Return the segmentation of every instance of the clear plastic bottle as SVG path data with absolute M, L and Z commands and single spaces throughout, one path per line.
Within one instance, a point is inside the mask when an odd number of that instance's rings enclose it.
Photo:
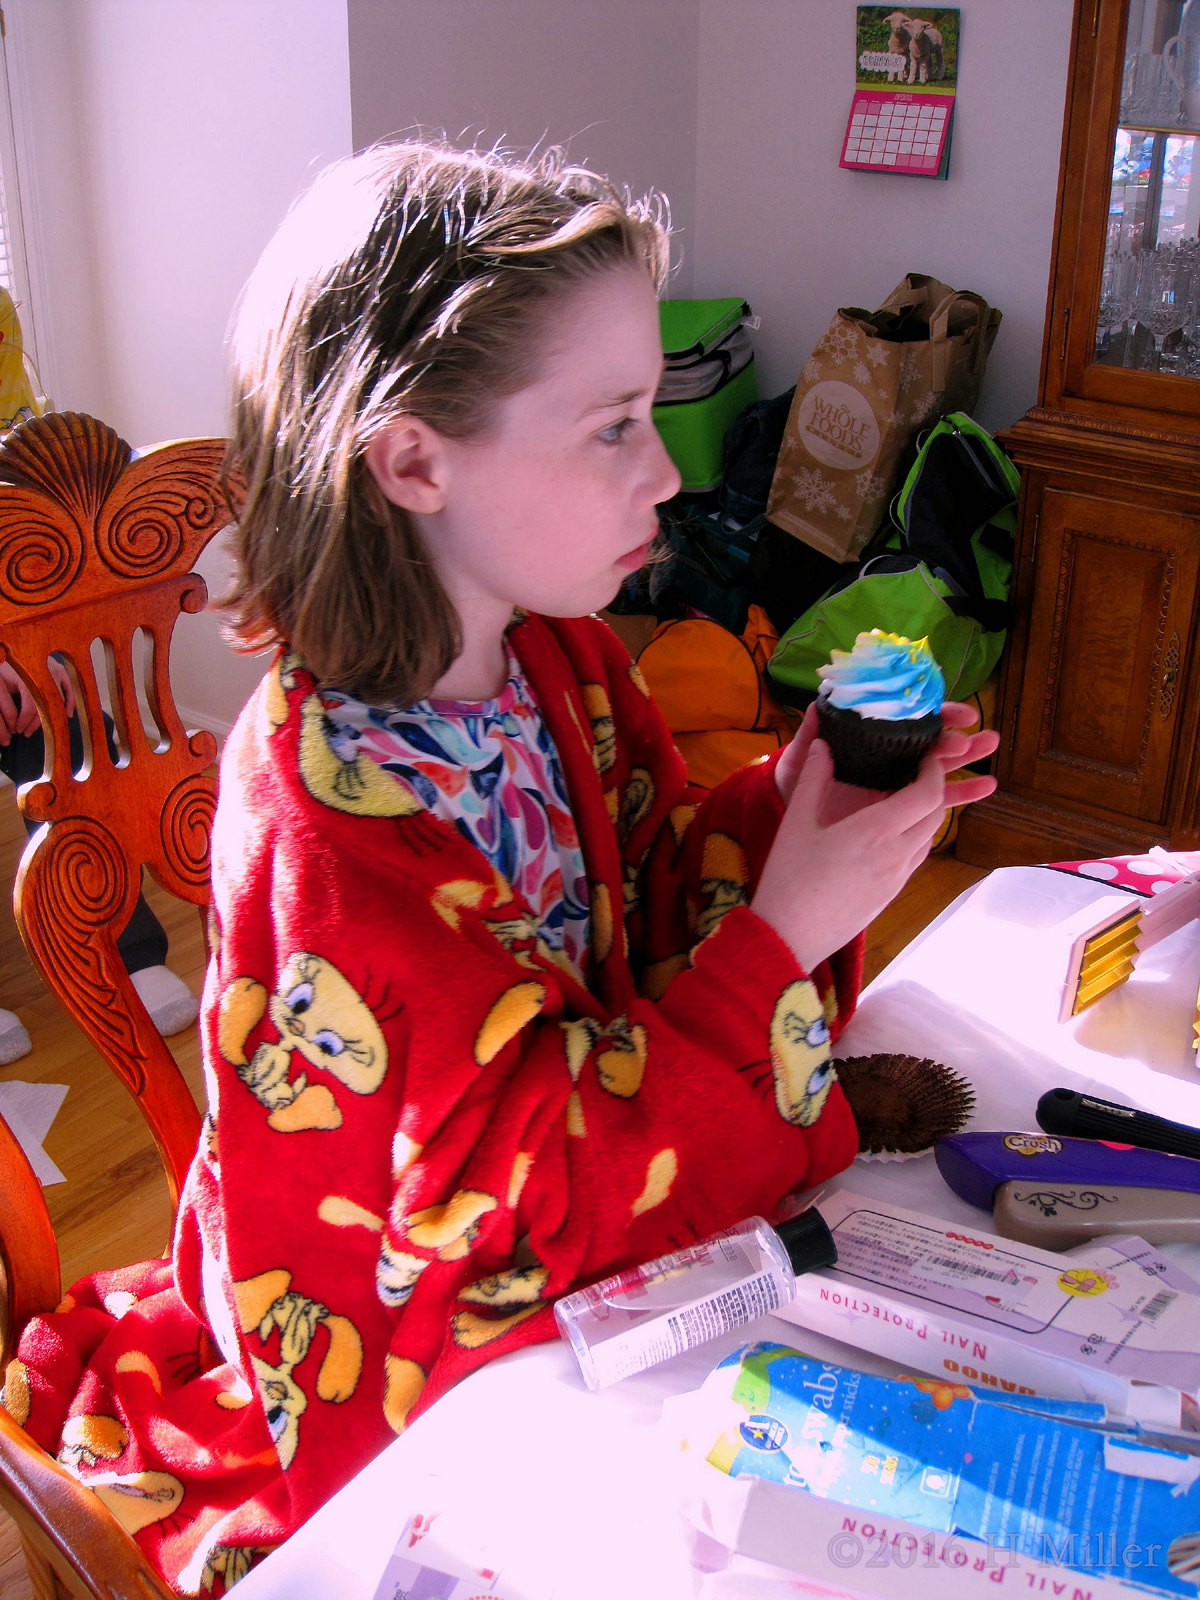
M 569 1344 L 587 1388 L 595 1391 L 765 1315 L 794 1298 L 797 1275 L 836 1263 L 837 1251 L 831 1232 L 814 1206 L 774 1228 L 757 1216 L 701 1243 L 614 1276 L 559 1300 L 554 1308 L 561 1336 Z

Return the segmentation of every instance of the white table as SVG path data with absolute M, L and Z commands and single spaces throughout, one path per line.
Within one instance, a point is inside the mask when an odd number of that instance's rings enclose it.
M 1068 916 L 1114 891 L 1105 883 L 1037 867 L 1001 869 L 967 891 L 897 957 L 864 993 L 858 1012 L 837 1045 L 841 1057 L 895 1050 L 945 1062 L 971 1079 L 978 1099 L 972 1127 L 1036 1131 L 1035 1102 L 1046 1089 L 1060 1086 L 1097 1095 L 1200 1127 L 1200 1071 L 1191 1045 L 1200 969 L 1200 923 L 1189 924 L 1140 957 L 1130 981 L 1066 1025 L 1057 1021 L 1069 946 L 1059 927 Z M 957 1198 L 943 1183 L 931 1156 L 907 1163 L 855 1163 L 837 1184 L 953 1221 L 979 1224 L 984 1214 Z M 1200 1276 L 1200 1247 L 1183 1246 L 1169 1252 Z
M 442 1510 L 445 1530 L 473 1528 L 483 1555 L 522 1593 L 585 1600 L 689 1600 L 697 1592 L 678 1513 L 680 1473 L 656 1427 L 664 1397 L 696 1387 L 722 1354 L 751 1338 L 796 1342 L 797 1329 L 769 1318 L 593 1397 L 582 1387 L 564 1347 L 549 1344 L 491 1364 L 443 1399 L 325 1506 L 297 1535 L 238 1585 L 238 1600 L 370 1600 L 400 1533 L 412 1513 Z M 1033 1130 L 1036 1099 L 1050 1086 L 1084 1089 L 1200 1126 L 1200 1075 L 1190 1043 L 1200 969 L 1200 923 L 1185 927 L 1144 956 L 1128 984 L 1067 1025 L 1056 1022 L 1068 948 L 1055 924 L 1112 889 L 1103 884 L 1034 867 L 996 871 L 958 900 L 872 983 L 837 1049 L 844 1056 L 890 1051 L 932 1056 L 969 1076 L 977 1092 L 976 1127 Z M 984 1216 L 948 1191 L 930 1156 L 900 1163 L 858 1162 L 834 1183 L 953 1221 L 980 1226 Z M 875 1358 L 805 1333 L 803 1342 L 810 1354 L 881 1372 L 895 1370 Z M 812 1594 L 849 1593 L 814 1556 Z M 1200 1277 L 1200 1246 L 1175 1246 L 1170 1252 Z M 930 1574 L 923 1593 L 935 1594 L 948 1574 Z

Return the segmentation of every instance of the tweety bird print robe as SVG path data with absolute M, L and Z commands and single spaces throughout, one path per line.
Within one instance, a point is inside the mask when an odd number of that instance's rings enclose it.
M 554 1335 L 552 1301 L 573 1287 L 706 1236 L 846 1167 L 858 1141 L 829 1059 L 829 1041 L 853 1009 L 861 964 L 858 944 L 807 976 L 775 933 L 747 908 L 782 811 L 770 763 L 745 768 L 711 792 L 688 789 L 681 759 L 627 652 L 600 621 L 523 618 L 508 634 L 559 753 L 588 873 L 592 943 L 586 977 L 539 939 L 531 909 L 470 843 L 362 752 L 349 761 L 333 749 L 312 675 L 284 654 L 249 702 L 225 751 L 213 845 L 213 950 L 202 1011 L 209 1114 L 180 1207 L 172 1258 L 81 1280 L 53 1315 L 31 1321 L 5 1377 L 4 1402 L 32 1436 L 94 1489 L 181 1594 L 221 1594 L 440 1395 L 487 1359 Z

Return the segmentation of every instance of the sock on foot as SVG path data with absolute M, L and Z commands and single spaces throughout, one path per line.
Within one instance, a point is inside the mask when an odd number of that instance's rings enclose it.
M 17 1016 L 10 1011 L 0 1008 L 0 1065 L 6 1065 L 30 1053 L 32 1046 L 28 1032 Z
M 196 1019 L 199 1007 L 197 998 L 182 980 L 165 966 L 155 965 L 130 974 L 131 980 L 160 1036 L 167 1037 L 182 1031 L 191 1025 Z

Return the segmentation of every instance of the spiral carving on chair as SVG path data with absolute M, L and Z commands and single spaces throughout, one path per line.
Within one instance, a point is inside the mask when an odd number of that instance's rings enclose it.
M 188 440 L 156 447 L 134 460 L 129 445 L 108 426 L 80 413 L 56 413 L 24 423 L 0 442 L 0 594 L 0 602 L 42 607 L 53 604 L 79 579 L 79 601 L 111 596 L 115 584 L 184 572 L 215 531 L 229 523 L 231 513 L 216 479 L 222 452 L 220 440 Z
M 133 463 L 96 523 L 96 547 L 102 561 L 112 571 L 125 578 L 147 578 L 172 566 L 183 550 L 185 528 L 201 533 L 211 527 L 219 515 L 228 516 L 222 501 L 218 500 L 210 451 L 176 446 L 175 470 L 169 483 L 158 478 L 138 482 L 138 462 Z
M 160 492 L 152 500 L 126 505 L 96 531 L 98 552 L 107 567 L 123 576 L 134 578 L 147 577 L 171 565 L 183 549 L 183 536 L 179 518 L 187 513 L 189 503 L 180 496 L 171 496 L 168 501 Z
M 139 1096 L 145 1088 L 144 1051 L 139 1046 L 121 989 L 111 974 L 125 974 L 115 947 L 116 928 L 104 936 L 133 895 L 130 872 L 124 855 L 111 833 L 92 819 L 72 817 L 53 824 L 30 862 L 20 894 L 25 935 L 51 983 L 134 1094 Z
M 169 796 L 161 814 L 161 838 L 166 863 L 182 882 L 194 888 L 203 889 L 208 883 L 210 868 L 211 836 L 216 800 L 212 782 L 201 777 L 193 777 L 179 784 Z
M 46 863 L 45 908 L 84 936 L 106 925 L 121 908 L 127 890 L 128 870 L 124 855 L 108 831 L 91 819 L 67 818 L 53 830 L 44 852 Z
M 15 604 L 40 605 L 56 600 L 71 586 L 79 570 L 83 553 L 82 535 L 72 520 L 56 517 L 32 496 L 16 488 L 7 491 L 22 505 L 19 523 L 6 522 L 0 530 L 0 593 Z

